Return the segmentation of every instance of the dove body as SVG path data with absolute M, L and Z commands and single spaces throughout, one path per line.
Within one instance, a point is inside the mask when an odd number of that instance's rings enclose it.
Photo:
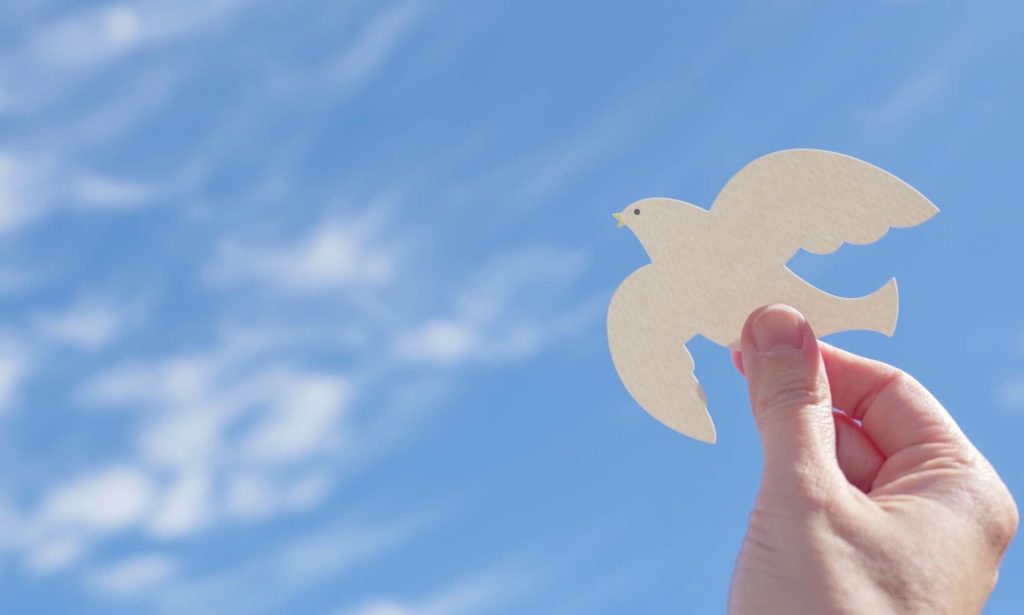
M 643 272 L 664 298 L 670 298 L 675 311 L 689 318 L 689 327 L 682 323 L 673 328 L 682 335 L 688 334 L 679 344 L 698 334 L 722 346 L 737 349 L 740 330 L 750 312 L 764 305 L 785 301 L 802 312 L 822 335 L 853 329 L 872 330 L 890 336 L 895 328 L 898 311 L 898 294 L 894 279 L 867 297 L 850 299 L 829 294 L 808 283 L 785 266 L 759 257 L 757 245 L 738 245 L 724 240 L 714 213 L 689 203 L 672 199 L 654 198 L 633 203 L 618 215 L 640 241 L 652 262 Z
M 684 344 L 698 334 L 720 345 L 736 349 L 746 316 L 759 307 L 777 302 L 800 310 L 819 336 L 857 328 L 892 335 L 898 315 L 898 294 L 894 278 L 865 298 L 840 298 L 818 289 L 792 272 L 786 264 L 800 248 L 817 255 L 832 252 L 845 242 L 865 245 L 879 239 L 892 227 L 915 226 L 939 211 L 925 197 L 897 177 L 856 158 L 819 150 L 787 150 L 767 155 L 748 164 L 724 186 L 709 211 L 683 201 L 661 198 L 640 200 L 614 215 L 620 226 L 627 226 L 640 241 L 652 262 L 628 275 L 612 297 L 608 313 L 608 340 L 616 371 L 633 398 L 653 417 L 680 433 L 711 443 L 716 437 L 703 392 L 693 373 L 693 361 Z

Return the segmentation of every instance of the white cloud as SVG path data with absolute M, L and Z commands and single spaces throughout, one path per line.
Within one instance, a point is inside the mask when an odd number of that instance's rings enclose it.
M 124 211 L 151 204 L 158 191 L 155 187 L 107 176 L 77 170 L 78 165 L 70 163 L 58 156 L 42 156 L 25 154 L 12 149 L 0 150 L 0 233 L 8 233 L 19 230 L 59 209 L 73 207 L 84 210 Z M 74 135 L 62 134 L 61 149 L 73 150 Z
M 293 464 L 304 464 L 322 454 L 334 454 L 344 438 L 344 410 L 351 388 L 344 377 L 279 368 L 239 373 L 235 357 L 211 354 L 175 358 L 121 367 L 99 375 L 80 392 L 80 399 L 92 405 L 133 405 L 145 408 L 136 446 L 140 460 L 176 477 L 158 497 L 147 526 L 152 534 L 165 540 L 192 534 L 223 518 L 261 519 L 286 511 L 301 510 L 320 501 L 332 486 L 326 476 L 309 475 L 295 482 L 276 478 Z M 211 486 L 214 482 L 225 486 L 215 492 Z
M 136 432 L 136 452 L 144 463 L 178 475 L 216 466 L 225 447 L 225 431 L 233 418 L 248 407 L 253 400 L 253 393 L 241 387 L 223 383 L 224 373 L 230 363 L 230 358 L 212 353 L 181 356 L 147 361 L 138 360 L 99 372 L 80 387 L 76 397 L 83 403 L 98 409 L 110 411 L 121 407 L 140 410 L 141 423 Z
M 34 192 L 33 185 L 34 169 L 11 153 L 0 149 L 0 234 L 17 228 L 39 215 L 39 210 L 40 205 L 37 199 L 32 196 Z
M 109 344 L 133 319 L 135 309 L 124 305 L 116 305 L 112 302 L 98 300 L 94 298 L 83 298 L 61 311 L 39 314 L 33 320 L 34 327 L 46 339 L 87 351 L 95 351 Z
M 335 221 L 328 221 L 315 228 L 310 234 L 291 245 L 243 245 L 236 241 L 227 241 L 221 245 L 215 259 L 208 269 L 208 276 L 212 281 L 222 283 L 265 282 L 291 290 L 304 291 L 340 288 L 350 286 L 379 285 L 391 279 L 394 267 L 393 257 L 386 249 L 373 245 L 383 241 L 364 225 L 354 221 L 351 226 Z
M 250 0 L 207 0 L 203 2 L 181 2 L 177 0 L 153 0 L 145 3 L 111 3 L 61 12 L 57 17 L 34 24 L 31 35 L 24 37 L 24 44 L 0 52 L 0 114 L 27 114 L 58 101 L 76 85 L 92 76 L 98 71 L 140 51 L 188 38 L 194 38 L 230 22 L 229 18 Z
M 25 358 L 12 348 L 0 349 L 0 410 L 6 409 L 13 403 L 18 387 L 27 373 Z
M 540 206 L 574 183 L 585 179 L 589 173 L 615 156 L 622 156 L 661 117 L 673 108 L 674 98 L 656 87 L 642 88 L 623 100 L 617 101 L 598 115 L 589 118 L 571 131 L 551 135 L 549 141 L 514 158 L 491 165 L 492 170 L 471 181 L 459 181 L 451 197 L 463 202 L 487 201 L 492 204 L 490 219 L 523 215 L 531 209 Z
M 87 147 L 111 142 L 121 137 L 132 127 L 151 117 L 172 100 L 174 92 L 189 75 L 172 63 L 157 64 L 131 76 L 128 81 L 120 86 L 115 94 L 93 109 L 84 109 L 58 126 L 60 139 L 64 142 Z M 141 200 L 155 196 L 155 187 L 142 183 L 85 171 L 78 177 L 73 194 L 82 201 L 73 204 L 85 208 L 102 208 L 127 207 L 135 202 L 136 197 Z
M 72 191 L 74 198 L 72 204 L 80 209 L 93 210 L 105 210 L 118 211 L 136 209 L 146 206 L 153 197 L 155 192 L 153 187 L 140 183 L 92 173 L 86 173 L 77 178 Z
M 58 156 L 42 156 L 25 154 L 12 149 L 0 149 L 0 234 L 17 231 L 59 209 L 73 207 L 83 210 L 102 211 L 122 211 L 150 205 L 158 194 L 157 187 L 78 170 L 78 165 L 70 163 Z M 61 149 L 72 150 L 75 136 L 62 133 Z M 11 274 L 5 275 L 11 280 Z
M 116 4 L 86 11 L 62 19 L 40 29 L 33 38 L 30 56 L 49 68 L 73 69 L 96 64 L 114 57 L 135 47 L 143 37 L 143 26 L 140 17 L 132 8 Z
M 899 86 L 890 96 L 887 100 L 868 112 L 867 121 L 872 128 L 881 130 L 892 128 L 904 123 L 927 106 L 930 102 L 943 93 L 947 86 L 949 78 L 944 68 L 933 67 L 910 78 Z
M 127 4 L 110 4 L 77 11 L 61 17 L 39 27 L 28 46 L 15 53 L 14 58 L 36 70 L 77 69 L 94 68 L 146 45 L 194 35 L 219 22 L 246 2 L 238 0 L 213 0 L 196 4 L 184 4 L 170 0 L 159 0 L 131 6 Z
M 290 584 L 303 585 L 317 579 L 335 575 L 346 569 L 364 562 L 405 540 L 423 523 L 420 519 L 404 522 L 342 527 L 309 534 L 292 541 L 279 553 L 278 570 L 281 579 Z
M 391 599 L 380 599 L 378 598 L 364 604 L 350 611 L 345 611 L 340 615 L 416 615 L 415 607 L 410 607 L 402 604 Z
M 576 180 L 613 152 L 619 152 L 656 116 L 652 111 L 651 97 L 630 100 L 598 118 L 578 133 L 568 138 L 559 138 L 556 143 L 531 155 L 520 168 L 516 181 L 517 186 L 511 200 L 529 206 L 535 206 Z
M 1005 406 L 1011 409 L 1018 410 L 1024 410 L 1024 376 L 1019 376 L 1010 379 L 1003 383 L 997 391 L 997 399 Z
M 548 247 L 527 247 L 499 255 L 484 263 L 457 297 L 457 308 L 473 319 L 492 319 L 513 306 L 520 310 L 529 303 L 544 305 L 556 297 L 552 290 L 563 288 L 581 274 L 586 266 L 587 257 L 579 252 Z
M 44 524 L 60 528 L 78 528 L 100 532 L 109 532 L 127 528 L 137 524 L 147 515 L 153 503 L 155 489 L 150 477 L 138 469 L 127 466 L 115 466 L 80 476 L 54 488 L 45 499 L 42 509 L 41 519 Z
M 428 3 L 424 0 L 401 0 L 382 10 L 370 20 L 357 35 L 354 42 L 334 63 L 332 71 L 337 79 L 344 84 L 349 85 L 359 82 L 367 78 L 384 64 L 397 50 L 405 37 L 421 18 Z
M 375 346 L 352 360 L 359 375 L 337 374 L 291 361 L 308 348 L 296 343 L 290 355 L 277 348 L 239 351 L 227 342 L 193 355 L 130 356 L 121 366 L 103 367 L 78 393 L 85 405 L 132 411 L 103 441 L 103 451 L 82 451 L 116 461 L 116 466 L 83 466 L 69 478 L 27 488 L 42 494 L 25 523 L 28 531 L 17 542 L 29 566 L 43 573 L 80 563 L 95 589 L 113 595 L 132 595 L 175 582 L 174 563 L 160 555 L 133 557 L 97 570 L 89 566 L 91 552 L 100 555 L 106 542 L 181 540 L 241 518 L 264 519 L 316 506 L 331 496 L 350 448 L 368 448 L 351 417 L 355 376 L 387 385 L 386 396 L 406 391 L 415 404 L 427 404 L 422 393 L 396 378 L 390 338 L 354 318 L 349 326 Z M 0 156 L 0 230 L 16 228 L 53 209 L 71 207 L 96 210 L 128 209 L 153 202 L 175 182 L 150 184 L 129 175 L 105 175 L 98 166 L 77 164 L 86 151 L 100 160 L 119 159 L 119 144 L 135 139 L 125 128 L 165 103 L 178 85 L 190 88 L 196 75 L 189 64 L 203 49 L 183 49 L 170 61 L 153 62 L 168 75 L 143 85 L 128 105 L 120 66 L 93 82 L 85 81 L 134 53 L 142 63 L 138 72 L 149 74 L 156 44 L 219 24 L 235 27 L 223 17 L 242 2 L 156 2 L 79 7 L 46 28 L 24 48 L 0 57 L 0 91 L 9 90 L 16 120 L 26 119 L 26 134 L 39 132 L 28 123 L 51 118 L 58 124 L 26 139 L 17 155 Z M 577 267 L 571 254 L 534 254 L 482 269 L 453 303 L 436 314 L 423 313 L 427 298 L 396 307 L 385 328 L 407 319 L 411 338 L 421 337 L 404 352 L 409 361 L 432 363 L 525 356 L 548 342 L 547 299 L 554 295 L 556 280 L 571 280 Z M 209 270 L 218 282 L 297 292 L 363 289 L 390 291 L 403 266 L 393 235 L 364 221 L 334 217 L 287 240 L 226 240 Z M 369 524 L 304 537 L 245 570 L 237 590 L 223 595 L 228 602 L 253 587 L 269 586 L 270 593 L 286 593 L 377 555 L 403 539 L 408 529 Z M 367 81 L 392 59 L 424 15 L 423 3 L 405 1 L 387 5 L 360 30 L 333 66 L 336 78 L 349 85 Z M 38 314 L 31 332 L 52 343 L 96 351 L 115 343 L 133 317 L 120 302 L 85 299 L 67 308 Z M 0 353 L 0 404 L 9 402 L 25 372 L 23 360 Z M 254 120 L 236 124 L 216 154 L 235 152 L 237 135 L 271 114 L 258 108 L 234 111 Z M 221 303 L 216 315 L 234 323 L 241 319 Z M 371 427 L 388 411 L 367 408 Z M 97 420 L 95 413 L 71 420 L 67 427 Z M 65 96 L 73 91 L 89 94 L 73 106 Z M 23 152 L 47 152 L 43 162 L 20 156 Z M 176 348 L 194 341 L 174 336 L 165 342 Z M 201 140 L 199 156 L 209 155 L 210 141 Z M 209 196 L 188 194 L 182 203 Z M 102 101 L 107 89 L 117 101 Z M 252 228 L 272 228 L 258 220 Z M 413 276 L 427 268 L 411 266 Z M 65 135 L 59 123 L 74 128 Z
M 221 370 L 221 362 L 218 357 L 194 355 L 177 357 L 153 362 L 137 361 L 108 369 L 84 384 L 79 392 L 79 398 L 89 404 L 104 406 L 144 403 L 157 404 L 202 405 L 203 396 Z
M 266 472 L 243 471 L 228 478 L 224 499 L 225 514 L 238 519 L 251 520 L 263 519 L 284 511 L 299 511 L 306 510 L 320 503 L 327 494 L 331 484 L 330 476 L 322 472 L 314 473 L 291 482 L 281 479 L 275 480 Z
M 0 498 L 0 554 L 11 548 L 19 544 L 20 537 L 24 535 L 25 531 L 24 523 L 21 512 L 15 508 L 10 502 L 4 501 L 8 498 Z
M 955 82 L 957 76 L 973 52 L 974 41 L 962 33 L 943 40 L 941 46 L 931 50 L 931 64 L 918 69 L 897 86 L 886 99 L 865 111 L 863 118 L 868 128 L 881 132 L 897 128 L 911 121 L 948 92 Z
M 156 501 L 153 514 L 149 522 L 149 529 L 155 536 L 167 539 L 180 537 L 193 533 L 205 525 L 209 518 L 211 488 L 208 474 L 203 469 L 190 469 L 181 472 Z
M 525 586 L 531 584 L 524 576 L 508 570 L 493 571 L 458 581 L 450 586 L 417 599 L 404 599 L 392 597 L 379 597 L 366 601 L 355 607 L 340 610 L 337 615 L 466 615 L 489 612 L 500 605 L 507 605 L 515 594 L 521 593 Z
M 454 320 L 435 320 L 426 323 L 420 327 L 407 333 L 399 339 L 397 350 L 400 357 L 408 360 L 447 363 L 457 362 L 472 356 L 480 346 L 479 334 L 471 324 Z
M 140 594 L 168 581 L 176 573 L 177 565 L 170 557 L 159 554 L 136 555 L 91 573 L 88 584 L 94 589 L 117 598 L 124 598 Z
M 84 550 L 84 545 L 82 540 L 79 536 L 71 535 L 48 537 L 30 547 L 27 563 L 30 570 L 38 574 L 47 574 L 67 567 L 79 559 Z
M 108 467 L 83 474 L 50 488 L 34 514 L 25 515 L 20 522 L 20 530 L 12 545 L 23 550 L 28 568 L 36 573 L 45 574 L 70 566 L 83 557 L 91 545 L 104 536 L 140 526 L 152 510 L 156 488 L 150 476 L 134 466 L 121 465 Z
M 286 371 L 267 375 L 265 383 L 275 394 L 276 398 L 260 421 L 244 438 L 241 445 L 241 452 L 257 462 L 268 462 L 296 460 L 319 452 L 336 444 L 336 438 L 340 437 L 337 428 L 350 395 L 350 388 L 348 383 L 336 377 L 327 375 L 301 374 Z
M 35 280 L 32 273 L 22 268 L 0 268 L 0 294 L 12 294 L 22 292 L 30 288 Z
M 135 451 L 140 462 L 172 477 L 170 484 L 154 497 L 154 512 L 147 517 L 146 526 L 154 536 L 164 539 L 178 538 L 210 527 L 215 521 L 232 518 L 259 519 L 311 507 L 325 498 L 333 484 L 328 474 L 308 471 L 310 462 L 337 457 L 348 443 L 345 412 L 353 389 L 347 378 L 334 374 L 252 364 L 251 346 L 244 344 L 234 349 L 230 343 L 214 352 L 124 365 L 99 374 L 80 389 L 79 399 L 88 405 L 138 407 L 139 425 Z
M 267 517 L 274 512 L 278 505 L 277 496 L 267 477 L 259 473 L 243 473 L 233 477 L 228 481 L 225 498 L 226 504 L 226 512 L 235 517 L 243 519 L 258 519 Z
M 142 28 L 139 16 L 130 8 L 122 5 L 107 8 L 102 15 L 102 22 L 103 36 L 105 40 L 116 46 L 130 46 L 141 38 Z
M 529 248 L 504 255 L 484 265 L 456 296 L 451 315 L 426 321 L 401 333 L 396 340 L 395 353 L 401 359 L 412 362 L 452 365 L 473 359 L 494 362 L 512 360 L 532 355 L 548 345 L 577 330 L 593 317 L 593 311 L 587 303 L 567 306 L 558 306 L 552 288 L 569 285 L 583 270 L 586 259 L 580 254 L 546 248 Z
M 332 484 L 330 476 L 325 472 L 315 472 L 297 480 L 282 490 L 283 502 L 288 509 L 300 511 L 310 509 L 324 500 L 327 495 Z
M 204 576 L 170 583 L 157 597 L 161 610 L 168 612 L 209 612 L 227 615 L 280 610 L 283 602 L 317 583 L 336 578 L 346 570 L 369 562 L 401 544 L 424 525 L 422 520 L 415 519 L 403 522 L 347 523 L 319 528 L 292 536 L 283 543 L 276 544 L 265 553 L 247 559 L 243 564 Z
M 139 453 L 148 463 L 164 468 L 188 468 L 198 464 L 208 466 L 217 463 L 225 448 L 224 435 L 230 416 L 236 413 L 236 408 L 206 404 L 193 407 L 174 408 L 163 412 L 152 420 L 145 423 L 140 430 L 137 440 Z

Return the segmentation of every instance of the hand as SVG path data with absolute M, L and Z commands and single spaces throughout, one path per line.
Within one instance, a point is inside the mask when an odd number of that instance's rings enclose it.
M 996 582 L 1000 561 L 1017 528 L 1018 514 L 1010 493 L 986 459 L 970 443 L 938 401 L 912 377 L 888 365 L 847 353 L 817 341 L 805 319 L 791 307 L 769 306 L 755 311 L 748 319 L 734 360 L 747 378 L 754 417 L 762 440 L 764 459 L 762 482 L 734 573 L 729 600 L 730 613 L 979 613 Z

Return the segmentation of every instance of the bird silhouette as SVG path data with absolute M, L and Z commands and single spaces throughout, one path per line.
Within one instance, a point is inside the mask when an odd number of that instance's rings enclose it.
M 610 350 L 619 377 L 636 402 L 658 421 L 681 433 L 712 444 L 716 439 L 715 425 L 707 411 L 705 394 L 694 375 L 694 362 L 685 344 L 698 334 L 720 345 L 735 349 L 745 318 L 759 306 L 781 302 L 799 309 L 819 336 L 856 328 L 893 335 L 898 314 L 898 293 L 894 278 L 868 296 L 846 299 L 823 292 L 794 273 L 785 265 L 799 249 L 818 254 L 834 252 L 842 243 L 867 244 L 878 240 L 892 227 L 915 226 L 939 211 L 928 199 L 895 176 L 858 159 L 828 151 L 800 149 L 776 152 L 754 160 L 732 177 L 707 210 L 685 202 L 666 198 L 640 199 L 613 216 L 637 236 L 651 261 L 630 274 L 617 289 L 609 305 L 607 327 Z

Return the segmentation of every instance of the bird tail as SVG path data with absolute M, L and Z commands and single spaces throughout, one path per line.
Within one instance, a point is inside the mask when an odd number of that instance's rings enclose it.
M 899 307 L 898 288 L 894 277 L 880 288 L 869 295 L 858 300 L 865 320 L 870 324 L 867 328 L 889 336 L 893 335 L 897 323 Z

